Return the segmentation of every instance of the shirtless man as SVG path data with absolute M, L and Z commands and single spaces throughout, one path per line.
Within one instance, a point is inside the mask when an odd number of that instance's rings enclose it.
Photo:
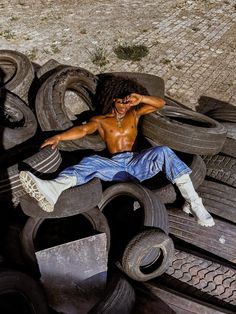
M 105 181 L 119 181 L 124 182 L 130 180 L 141 182 L 156 175 L 159 171 L 163 171 L 168 179 L 174 184 L 176 184 L 186 201 L 183 210 L 187 213 L 192 213 L 199 224 L 203 226 L 209 227 L 215 224 L 213 219 L 203 205 L 201 199 L 196 192 L 189 176 L 192 170 L 176 156 L 176 155 L 169 147 L 163 146 L 152 147 L 139 153 L 135 151 L 138 123 L 141 116 L 154 112 L 163 107 L 166 103 L 163 99 L 153 96 L 149 96 L 133 93 L 123 98 L 114 98 L 111 110 L 108 114 L 93 117 L 89 122 L 83 125 L 74 127 L 66 131 L 52 137 L 44 141 L 41 148 L 51 145 L 54 150 L 60 141 L 75 140 L 98 131 L 101 137 L 105 143 L 112 158 L 107 158 L 96 155 L 83 158 L 79 164 L 69 167 L 62 171 L 56 179 L 52 180 L 41 180 L 28 171 L 21 171 L 20 174 L 22 185 L 26 192 L 37 200 L 40 207 L 44 210 L 49 212 L 54 210 L 54 206 L 58 198 L 63 191 L 73 186 L 84 184 L 95 177 Z

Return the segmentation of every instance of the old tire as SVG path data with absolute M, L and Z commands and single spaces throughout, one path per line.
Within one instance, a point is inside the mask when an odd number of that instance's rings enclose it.
M 4 151 L 24 142 L 30 138 L 33 137 L 36 132 L 37 128 L 37 122 L 35 117 L 33 113 L 29 107 L 19 98 L 15 95 L 7 91 L 2 90 L 0 95 L 1 109 L 1 115 L 7 116 L 7 120 L 3 121 L 0 127 L 1 141 L 1 145 Z
M 132 183 L 117 183 L 107 188 L 103 193 L 102 199 L 98 206 L 102 212 L 110 202 L 118 197 L 123 196 L 129 196 L 135 200 L 143 207 L 144 215 L 143 222 L 143 226 L 148 227 L 154 227 L 159 228 L 168 234 L 168 222 L 167 213 L 165 207 L 162 202 L 160 202 L 158 198 L 148 189 L 138 184 Z
M 61 155 L 57 149 L 53 150 L 49 147 L 47 147 L 30 157 L 22 161 L 21 163 L 24 163 L 24 167 L 29 167 L 33 173 L 38 173 L 38 175 L 45 173 L 51 173 L 55 172 L 58 168 L 61 162 Z M 0 175 L 0 198 L 10 199 L 16 206 L 18 204 L 22 195 L 26 194 L 21 185 L 19 177 L 19 171 L 20 163 L 19 163 L 5 169 L 2 169 Z
M 224 308 L 233 309 L 236 304 L 236 270 L 205 258 L 201 257 L 179 250 L 175 250 L 175 254 L 172 263 L 166 272 L 162 281 L 164 284 L 183 293 L 196 297 L 207 302 L 222 306 Z
M 221 150 L 221 153 L 225 155 L 232 156 L 230 157 L 236 158 L 236 139 L 229 138 L 227 137 L 223 146 Z
M 170 237 L 160 230 L 155 228 L 150 228 L 145 230 L 144 230 L 135 236 L 127 245 L 123 253 L 121 261 L 121 269 L 131 278 L 138 281 L 147 281 L 161 275 L 167 270 L 173 259 L 174 253 L 174 246 L 173 242 Z M 146 257 L 152 250 L 156 250 L 160 253 L 157 254 L 155 259 L 152 260 L 150 264 L 143 265 L 143 261 Z
M 31 277 L 19 271 L 2 268 L 0 270 L 0 312 L 6 314 L 28 313 L 31 314 L 47 314 L 51 313 L 48 306 L 45 294 L 42 288 L 38 282 Z
M 86 104 L 87 109 L 94 110 L 94 106 L 92 100 L 96 88 L 97 80 L 96 76 L 83 68 L 68 66 L 66 66 L 61 69 L 47 78 L 40 88 L 36 96 L 36 113 L 40 126 L 43 131 L 64 130 L 73 126 L 73 124 L 66 109 L 64 100 L 66 91 L 71 90 L 75 91 L 84 102 L 83 105 L 79 102 L 77 110 L 81 112 L 81 107 Z
M 93 307 L 87 314 L 130 314 L 134 306 L 135 300 L 135 293 L 133 288 L 124 276 L 119 273 L 114 273 L 110 275 L 110 276 L 103 298 L 96 304 Z
M 59 197 L 55 205 L 53 212 L 47 212 L 41 209 L 36 200 L 28 195 L 23 195 L 20 199 L 20 203 L 22 211 L 28 216 L 32 217 L 45 218 L 56 218 L 67 217 L 75 215 L 84 212 L 93 207 L 98 205 L 101 200 L 102 196 L 102 186 L 100 180 L 96 178 L 85 184 L 78 186 L 73 187 L 64 191 Z
M 21 98 L 28 104 L 28 92 L 31 84 L 34 78 L 34 70 L 32 65 L 30 61 L 27 56 L 17 51 L 9 50 L 0 50 L 0 67 L 2 72 L 1 79 L 4 75 L 3 84 L 0 85 L 3 86 L 7 89 Z
M 182 155 L 184 156 L 180 158 L 191 168 L 192 172 L 190 175 L 193 184 L 195 189 L 203 182 L 206 174 L 206 167 L 204 162 L 202 158 L 198 155 Z M 171 203 L 175 202 L 178 196 L 177 197 L 178 194 L 173 184 L 169 183 L 168 183 L 162 187 L 157 188 L 153 187 L 151 189 L 158 197 L 164 204 Z M 155 176 L 152 180 L 153 181 L 155 180 Z M 150 188 L 149 184 L 147 186 Z M 156 180 L 158 181 L 158 177 Z
M 234 188 L 224 184 L 207 180 L 205 180 L 197 189 L 198 194 L 202 197 L 204 204 L 209 212 L 210 212 L 229 221 L 236 223 L 236 188 Z
M 80 139 L 61 142 L 59 143 L 58 148 L 59 149 L 63 151 L 72 151 L 84 149 L 90 149 L 96 151 L 101 151 L 105 149 L 107 147 L 106 146 L 99 134 L 90 134 L 92 135 L 87 135 L 84 137 Z
M 158 145 L 166 145 L 175 150 L 191 154 L 207 154 L 212 155 L 219 152 L 224 144 L 226 137 L 226 129 L 218 122 L 208 117 L 193 111 L 169 106 L 164 108 L 159 113 L 154 113 L 144 116 L 141 122 L 141 129 L 143 134 L 147 139 L 151 139 L 152 143 L 156 141 Z
M 207 176 L 208 176 L 221 182 L 223 182 L 229 185 L 230 186 L 236 187 L 236 158 L 231 157 L 219 154 L 212 156 L 202 156 L 203 159 L 206 165 L 207 171 Z
M 34 217 L 34 218 L 30 217 L 26 222 L 24 227 L 22 230 L 20 238 L 21 242 L 22 252 L 25 262 L 33 273 L 38 275 L 40 274 L 36 257 L 35 252 L 35 246 L 34 242 L 36 238 L 38 232 L 43 223 L 47 219 L 43 218 L 38 218 Z M 85 217 L 91 225 L 93 229 L 99 232 L 105 233 L 107 238 L 107 249 L 109 252 L 110 244 L 110 230 L 107 221 L 105 217 L 99 210 L 99 209 L 94 207 L 90 209 L 85 212 L 79 214 L 77 217 L 81 215 Z M 57 220 L 63 224 L 63 220 Z M 68 219 L 75 219 L 73 218 L 65 218 L 69 221 Z

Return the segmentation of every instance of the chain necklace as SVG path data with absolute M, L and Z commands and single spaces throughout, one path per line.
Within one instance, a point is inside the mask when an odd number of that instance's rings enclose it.
M 122 127 L 122 122 L 124 119 L 124 117 L 120 118 L 117 116 L 115 116 L 117 127 L 120 128 Z
M 122 121 L 124 120 L 125 116 L 125 115 L 121 117 L 118 117 L 117 113 L 118 113 L 117 109 L 115 108 L 116 113 L 115 114 L 116 123 L 118 128 L 122 128 Z

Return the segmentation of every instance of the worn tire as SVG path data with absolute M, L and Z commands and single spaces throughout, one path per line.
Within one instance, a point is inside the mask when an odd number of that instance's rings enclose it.
M 147 281 L 161 275 L 167 270 L 173 259 L 174 253 L 174 246 L 173 242 L 170 237 L 160 230 L 155 228 L 148 228 L 150 229 L 144 230 L 135 236 L 127 245 L 123 253 L 121 261 L 121 269 L 131 278 L 138 281 Z M 161 254 L 157 254 L 156 258 L 152 260 L 150 264 L 143 265 L 143 261 L 148 254 L 154 249 L 162 252 Z
M 47 78 L 40 88 L 36 96 L 36 113 L 40 126 L 43 131 L 64 130 L 73 126 L 73 123 L 68 115 L 64 101 L 66 90 L 74 90 L 86 104 L 88 109 L 95 110 L 92 100 L 96 88 L 97 80 L 96 76 L 83 68 L 68 66 L 66 66 L 61 69 Z M 77 108 L 81 113 L 81 103 L 79 103 Z
M 206 167 L 204 162 L 202 158 L 198 155 L 191 155 L 192 159 L 189 165 L 187 162 L 187 165 L 191 168 L 192 172 L 190 175 L 194 188 L 197 189 L 204 180 L 204 179 L 206 175 Z M 171 203 L 175 202 L 178 196 L 175 188 L 173 184 L 170 183 L 162 187 L 156 189 L 152 189 L 152 190 L 164 204 Z M 185 162 L 184 158 L 180 158 Z
M 85 184 L 73 187 L 62 192 L 57 201 L 54 207 L 54 212 L 47 212 L 41 209 L 36 200 L 27 194 L 22 196 L 20 199 L 20 203 L 22 211 L 28 216 L 32 217 L 45 218 L 56 218 L 67 217 L 75 215 L 84 212 L 93 207 L 98 205 L 101 200 L 102 196 L 102 186 L 100 181 L 98 178 L 94 178 L 94 179 Z
M 204 204 L 209 212 L 210 212 L 229 221 L 236 223 L 236 188 L 231 187 L 221 183 L 205 180 L 199 187 L 197 190 L 198 194 L 202 197 Z
M 236 158 L 236 139 L 229 138 L 227 137 L 225 142 L 221 150 L 221 154 L 222 153 L 225 155 L 232 156 L 230 157 Z
M 236 270 L 212 261 L 204 257 L 199 257 L 195 255 L 178 250 L 175 250 L 175 254 L 172 263 L 164 276 L 163 281 L 166 285 L 176 289 L 180 292 L 193 296 L 211 303 L 223 306 L 223 308 L 233 309 L 236 304 Z
M 106 146 L 99 134 L 90 134 L 92 135 L 87 135 L 84 137 L 80 139 L 61 142 L 59 143 L 58 148 L 59 149 L 63 151 L 72 151 L 84 149 L 90 149 L 96 151 L 101 151 L 105 149 L 107 147 Z
M 205 113 L 208 116 L 218 121 L 232 122 L 236 122 L 236 107 L 232 107 L 227 107 L 215 108 Z
M 105 290 L 103 298 L 96 304 L 93 307 L 87 314 L 129 314 L 131 313 L 135 303 L 135 293 L 133 288 L 126 278 L 119 273 L 115 273 L 110 275 L 111 276 L 108 282 L 106 290 Z
M 236 141 L 236 123 L 228 122 L 221 122 L 222 126 L 223 124 L 226 129 L 227 131 L 227 138 L 235 139 Z
M 31 277 L 19 271 L 2 268 L 0 270 L 0 312 L 6 314 L 22 313 L 37 314 L 47 314 L 51 313 L 47 302 L 45 294 L 42 288 L 38 282 Z
M 2 169 L 0 175 L 0 198 L 4 198 L 12 200 L 13 204 L 15 205 L 19 204 L 20 198 L 22 195 L 26 194 L 20 182 L 19 176 L 19 172 L 20 162 L 6 169 Z M 38 173 L 38 175 L 45 173 L 50 173 L 55 172 L 58 168 L 61 162 L 61 155 L 57 149 L 53 150 L 49 147 L 47 147 L 30 157 L 24 160 L 23 161 L 25 167 L 29 167 L 32 173 Z
M 168 234 L 168 222 L 167 213 L 164 205 L 149 189 L 145 188 L 139 184 L 131 183 L 117 183 L 107 188 L 103 193 L 102 199 L 98 206 L 101 211 L 104 211 L 105 208 L 111 201 L 120 196 L 129 196 L 135 199 L 140 203 L 143 208 L 144 214 L 143 226 L 148 227 L 154 227 L 159 228 Z
M 1 146 L 0 148 L 6 150 L 24 142 L 30 138 L 33 137 L 36 132 L 37 128 L 37 122 L 35 117 L 33 113 L 29 107 L 19 98 L 15 95 L 7 91 L 2 90 L 0 95 L 1 111 L 1 115 L 7 116 L 7 121 L 4 121 L 0 127 L 1 141 Z
M 2 71 L 5 75 L 5 80 L 2 81 L 6 83 L 3 86 L 21 98 L 28 104 L 28 92 L 31 84 L 34 78 L 34 71 L 33 66 L 27 56 L 17 51 L 9 50 L 0 50 L 0 67 Z M 14 66 L 14 70 L 11 69 L 10 74 L 8 70 Z
M 220 155 L 208 156 L 202 156 L 207 168 L 207 176 L 208 176 L 217 180 L 221 182 L 223 182 L 229 185 L 230 186 L 236 187 L 236 158 L 231 157 L 218 154 Z
M 46 219 L 42 218 L 32 217 L 28 218 L 22 231 L 20 237 L 21 244 L 23 256 L 26 264 L 30 267 L 31 271 L 39 274 L 39 270 L 36 256 L 35 251 L 34 241 L 36 238 L 39 229 L 42 224 Z M 110 230 L 106 219 L 104 215 L 100 212 L 98 208 L 95 207 L 90 209 L 85 212 L 79 214 L 82 215 L 89 221 L 94 230 L 106 234 L 107 242 L 107 249 L 109 252 L 110 244 Z
M 218 122 L 208 117 L 193 111 L 169 106 L 164 108 L 159 113 L 154 113 L 144 116 L 141 122 L 141 129 L 143 134 L 147 139 L 151 139 L 152 143 L 157 141 L 157 145 L 166 145 L 175 150 L 191 154 L 207 154 L 212 155 L 219 152 L 224 144 L 226 137 L 226 129 Z
M 207 228 L 199 225 L 193 217 L 191 217 L 185 213 L 179 208 L 168 207 L 168 211 L 170 230 L 170 235 L 179 241 L 184 241 L 185 245 L 197 247 L 201 250 L 204 250 L 206 255 L 210 256 L 211 255 L 219 259 L 224 259 L 233 263 L 236 263 L 236 224 L 214 217 L 215 226 L 211 228 Z

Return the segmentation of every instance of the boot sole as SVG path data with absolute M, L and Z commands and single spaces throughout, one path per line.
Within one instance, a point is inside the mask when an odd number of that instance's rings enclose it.
M 38 188 L 36 183 L 32 177 L 26 172 L 25 171 L 21 171 L 19 174 L 19 176 L 22 186 L 27 194 L 28 194 L 32 197 L 37 201 L 39 206 L 45 211 L 47 212 L 51 212 L 54 210 L 54 206 L 49 202 Z
M 197 220 L 198 224 L 205 227 L 211 227 L 215 225 L 215 223 L 213 219 L 214 218 L 210 219 L 208 220 L 210 221 L 203 221 Z

